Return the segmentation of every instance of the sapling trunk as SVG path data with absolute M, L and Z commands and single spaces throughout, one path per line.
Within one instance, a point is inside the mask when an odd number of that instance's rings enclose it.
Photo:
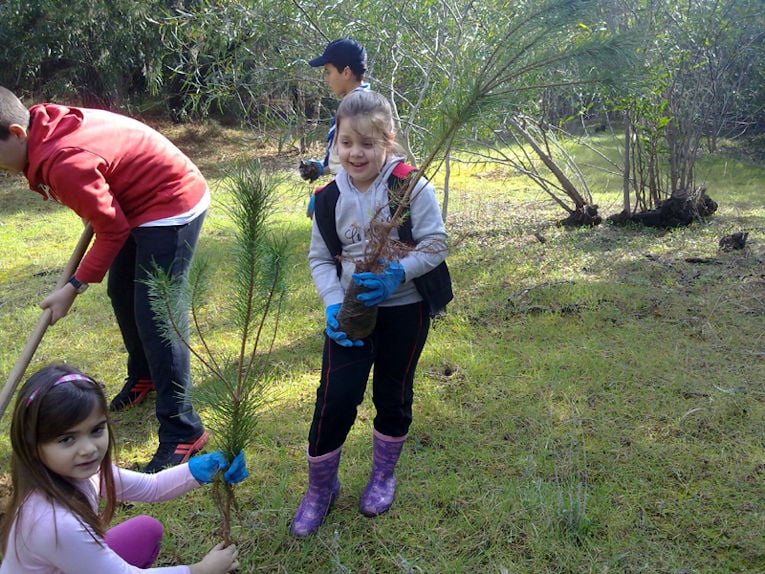
M 220 473 L 215 478 L 212 488 L 212 499 L 220 515 L 221 519 L 220 534 L 225 545 L 228 546 L 231 542 L 231 510 L 235 505 L 235 496 L 232 485 L 225 482 Z

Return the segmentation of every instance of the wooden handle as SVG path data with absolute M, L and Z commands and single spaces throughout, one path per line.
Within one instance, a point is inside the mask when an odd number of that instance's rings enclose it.
M 14 394 L 16 389 L 26 370 L 50 323 L 52 313 L 50 309 L 45 309 L 37 323 L 12 371 L 0 393 L 0 418 L 3 416 Z M 71 256 L 57 282 L 56 289 L 62 287 L 74 273 L 88 248 L 93 235 L 92 226 L 88 223 L 85 227 L 77 244 Z

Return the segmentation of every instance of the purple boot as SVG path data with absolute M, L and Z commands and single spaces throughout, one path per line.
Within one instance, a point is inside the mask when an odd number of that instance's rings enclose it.
M 392 437 L 384 435 L 375 430 L 373 433 L 374 451 L 373 466 L 369 482 L 360 500 L 360 512 L 367 516 L 375 516 L 386 512 L 392 504 L 395 494 L 396 480 L 394 470 L 400 455 L 406 436 L 398 437 Z
M 294 517 L 291 528 L 291 534 L 296 537 L 301 538 L 314 533 L 322 523 L 332 504 L 340 491 L 340 483 L 337 476 L 342 446 L 335 450 L 325 454 L 314 457 L 307 455 L 309 471 L 309 483 L 308 488 Z

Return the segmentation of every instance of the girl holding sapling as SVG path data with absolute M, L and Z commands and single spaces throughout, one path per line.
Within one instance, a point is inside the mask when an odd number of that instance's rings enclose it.
M 155 572 L 185 574 L 221 574 L 238 569 L 237 548 L 233 545 L 216 544 L 199 562 L 189 565 L 152 568 L 160 550 L 164 527 L 155 519 L 147 515 L 136 516 L 108 529 L 119 500 L 153 502 L 173 499 L 212 480 L 220 470 L 226 483 L 238 483 L 248 475 L 242 452 L 229 465 L 221 452 L 193 456 L 188 462 L 151 474 L 122 469 L 113 464 L 114 441 L 109 426 L 109 410 L 101 384 L 67 364 L 54 364 L 43 368 L 31 376 L 19 392 L 11 426 L 13 492 L 0 523 L 0 544 L 3 556 L 0 573 L 87 574 Z M 99 498 L 106 502 L 99 511 Z
M 338 471 L 342 447 L 355 420 L 357 409 L 364 397 L 368 376 L 373 367 L 373 400 L 376 410 L 373 432 L 373 464 L 370 479 L 360 501 L 360 512 L 371 517 L 387 511 L 393 502 L 396 484 L 394 470 L 412 421 L 413 382 L 416 366 L 429 332 L 431 318 L 451 299 L 451 284 L 444 264 L 447 236 L 433 186 L 422 177 L 403 199 L 391 192 L 395 182 L 411 182 L 414 168 L 404 165 L 402 151 L 397 147 L 391 106 L 384 97 L 374 92 L 359 91 L 348 94 L 338 107 L 335 144 L 342 167 L 335 180 L 317 193 L 309 257 L 312 278 L 326 309 L 326 324 L 321 375 L 307 447 L 309 486 L 292 522 L 291 533 L 300 538 L 316 532 L 340 490 Z M 349 304 L 345 293 L 358 287 L 364 291 L 354 298 L 377 313 L 371 332 L 357 339 L 338 313 Z M 402 237 L 404 227 L 411 239 Z

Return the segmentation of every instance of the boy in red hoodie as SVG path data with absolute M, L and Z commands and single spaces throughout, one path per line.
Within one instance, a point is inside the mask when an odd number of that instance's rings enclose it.
M 43 103 L 28 108 L 10 91 L 0 86 L 0 169 L 25 175 L 31 190 L 69 207 L 92 226 L 96 238 L 69 282 L 46 297 L 40 307 L 51 310 L 51 325 L 66 315 L 77 295 L 83 293 L 90 283 L 100 283 L 108 272 L 107 290 L 128 354 L 126 383 L 109 407 L 116 412 L 140 403 L 151 390 L 156 390 L 156 415 L 159 422 L 159 447 L 144 471 L 152 472 L 187 461 L 190 455 L 204 447 L 208 436 L 191 403 L 190 356 L 187 347 L 166 341 L 157 327 L 144 280 L 156 264 L 172 277 L 185 278 L 210 200 L 207 183 L 197 167 L 164 136 L 140 122 L 112 112 Z

